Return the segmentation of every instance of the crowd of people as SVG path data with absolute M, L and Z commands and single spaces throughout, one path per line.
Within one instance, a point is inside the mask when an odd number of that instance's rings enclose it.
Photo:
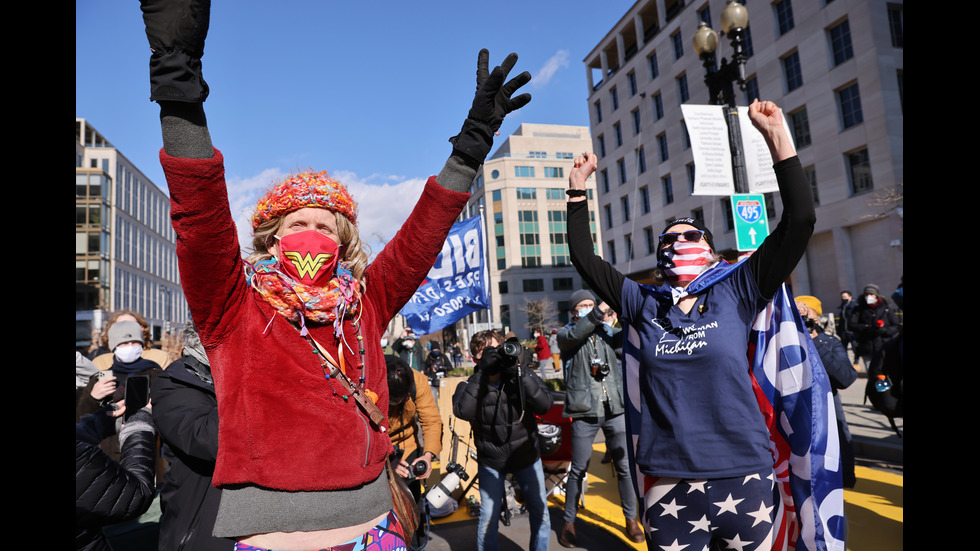
M 176 359 L 152 347 L 148 322 L 136 311 L 112 314 L 88 356 L 76 352 L 76 549 L 109 549 L 102 527 L 137 517 L 160 497 L 160 550 L 418 549 L 427 537 L 417 509 L 444 443 L 443 421 L 438 405 L 441 380 L 470 358 L 475 370 L 454 389 L 451 414 L 472 426 L 481 504 L 475 538 L 478 551 L 495 550 L 508 476 L 518 484 L 531 526 L 529 550 L 547 550 L 551 531 L 538 422 L 556 403 L 547 379 L 561 379 L 561 416 L 569 421 L 570 455 L 561 525 L 554 528 L 561 546 L 577 547 L 576 520 L 595 439 L 601 429 L 616 477 L 627 539 L 656 549 L 750 541 L 763 550 L 772 537 L 772 515 L 729 516 L 712 504 L 736 494 L 763 512 L 775 506 L 770 436 L 755 398 L 746 354 L 752 322 L 790 275 L 806 248 L 816 220 L 811 191 L 776 104 L 755 100 L 748 116 L 769 147 L 784 209 L 778 225 L 749 259 L 731 265 L 720 257 L 709 228 L 692 217 L 670 220 L 660 234 L 652 286 L 637 283 L 595 254 L 589 227 L 586 185 L 599 160 L 589 152 L 575 158 L 569 181 L 567 212 L 570 256 L 587 287 L 570 294 L 569 322 L 560 328 L 532 327 L 529 347 L 495 329 L 476 333 L 465 349 L 457 342 L 424 344 L 410 328 L 389 343 L 388 322 L 412 296 L 429 271 L 469 196 L 467 192 L 505 116 L 531 101 L 520 89 L 531 79 L 526 71 L 510 79 L 516 53 L 491 69 L 487 50 L 478 53 L 475 94 L 443 168 L 428 181 L 415 209 L 398 233 L 370 264 L 359 235 L 357 204 L 345 185 L 320 171 L 300 172 L 276 182 L 255 206 L 249 255 L 243 258 L 228 201 L 223 154 L 212 145 L 203 105 L 209 93 L 201 63 L 210 15 L 208 1 L 181 7 L 159 0 L 143 0 L 144 21 L 150 46 L 151 99 L 159 104 L 163 146 L 160 155 L 171 197 L 181 279 L 193 320 L 182 333 L 183 350 Z M 868 284 L 856 299 L 844 290 L 835 323 L 827 325 L 820 300 L 800 296 L 796 304 L 834 388 L 845 488 L 855 484 L 849 431 L 836 393 L 856 381 L 855 363 L 872 366 L 901 338 L 900 323 L 877 285 Z M 640 404 L 635 444 L 628 433 L 627 356 L 638 368 L 635 384 Z M 643 496 L 637 494 L 637 476 L 648 477 Z M 624 343 L 627 330 L 640 344 Z M 893 299 L 901 306 L 901 285 Z

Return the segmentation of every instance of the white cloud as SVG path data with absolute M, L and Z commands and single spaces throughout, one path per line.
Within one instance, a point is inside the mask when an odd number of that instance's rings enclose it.
M 534 75 L 531 81 L 532 85 L 540 87 L 546 85 L 559 69 L 568 67 L 569 63 L 568 59 L 569 55 L 569 50 L 560 50 L 548 59 L 536 75 Z
M 372 174 L 365 179 L 350 171 L 336 171 L 329 175 L 347 186 L 350 193 L 358 205 L 358 227 L 362 241 L 368 244 L 372 250 L 372 257 L 380 251 L 386 242 L 390 240 L 408 217 L 422 193 L 427 178 L 406 178 L 402 176 Z M 269 189 L 274 182 L 288 174 L 280 169 L 266 169 L 256 175 L 247 178 L 229 177 L 227 181 L 230 205 L 238 230 L 239 240 L 246 255 L 251 241 L 251 218 L 255 204 L 263 193 Z

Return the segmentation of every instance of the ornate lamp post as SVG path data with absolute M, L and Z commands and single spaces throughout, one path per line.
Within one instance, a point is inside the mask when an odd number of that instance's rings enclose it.
M 730 61 L 722 57 L 720 68 L 717 66 L 715 53 L 718 46 L 718 34 L 704 22 L 700 22 L 693 40 L 693 46 L 705 66 L 705 82 L 708 88 L 710 104 L 725 105 L 725 114 L 729 130 L 736 193 L 748 193 L 748 188 L 733 84 L 737 83 L 741 90 L 745 91 L 745 62 L 747 58 L 744 46 L 744 30 L 748 25 L 748 13 L 745 7 L 734 0 L 729 0 L 721 15 L 722 29 L 725 35 L 730 38 L 733 51 Z

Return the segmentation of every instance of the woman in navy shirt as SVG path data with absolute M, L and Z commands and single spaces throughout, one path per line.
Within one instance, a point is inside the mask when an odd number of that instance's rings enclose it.
M 641 419 L 635 457 L 638 468 L 653 482 L 645 492 L 644 515 L 651 550 L 689 545 L 691 549 L 702 549 L 714 544 L 768 550 L 773 512 L 773 459 L 769 449 L 769 435 L 752 389 L 746 353 L 752 322 L 788 277 L 804 253 L 816 219 L 808 182 L 783 124 L 782 113 L 774 103 L 754 101 L 748 115 L 770 148 L 784 209 L 780 223 L 751 257 L 731 267 L 715 253 L 711 232 L 697 220 L 686 218 L 671 221 L 661 234 L 653 286 L 642 285 L 626 277 L 593 253 L 584 183 L 597 167 L 596 155 L 582 155 L 569 177 L 568 232 L 572 261 L 588 285 L 626 320 L 640 340 L 635 352 L 638 357 Z

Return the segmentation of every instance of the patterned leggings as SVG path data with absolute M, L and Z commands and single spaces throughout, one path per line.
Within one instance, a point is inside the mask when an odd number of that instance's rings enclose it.
M 316 551 L 407 551 L 407 544 L 400 534 L 404 530 L 392 511 L 382 522 L 364 534 L 345 543 Z M 276 551 L 247 545 L 240 542 L 235 542 L 234 551 Z
M 752 475 L 719 479 L 693 479 L 659 478 L 644 495 L 644 520 L 647 529 L 648 549 L 658 551 L 669 549 L 705 550 L 738 549 L 743 551 L 770 550 L 774 496 L 774 476 L 771 469 Z

